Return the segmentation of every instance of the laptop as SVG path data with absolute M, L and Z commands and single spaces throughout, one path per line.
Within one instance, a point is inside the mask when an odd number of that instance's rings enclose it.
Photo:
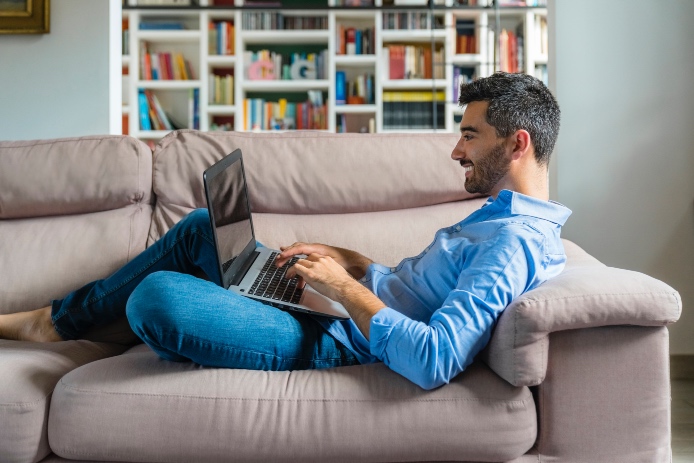
M 279 251 L 257 245 L 253 225 L 245 173 L 241 150 L 237 149 L 203 172 L 203 180 L 211 225 L 213 232 L 217 254 L 217 261 L 222 279 L 221 284 L 224 288 L 237 294 L 257 300 L 277 308 L 337 319 L 350 319 L 349 313 L 342 305 L 322 295 L 306 284 L 303 288 L 299 288 L 297 278 L 289 279 L 284 278 L 285 272 L 300 258 L 306 256 L 295 256 L 281 268 L 277 268 L 274 263 Z

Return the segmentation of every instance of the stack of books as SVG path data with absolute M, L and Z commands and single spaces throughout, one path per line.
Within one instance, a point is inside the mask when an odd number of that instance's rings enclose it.
M 415 92 L 383 91 L 383 129 L 443 129 L 445 125 L 445 92 Z
M 250 130 L 322 130 L 327 130 L 327 107 L 323 102 L 322 94 L 318 91 L 310 91 L 309 100 L 302 103 L 291 103 L 284 99 L 280 99 L 276 102 L 269 102 L 261 98 L 244 99 L 244 111 L 243 130 Z
M 432 53 L 431 47 L 427 45 L 391 45 L 388 47 L 384 47 L 382 61 L 384 72 L 391 80 L 408 79 L 444 79 L 444 49 L 440 48 Z
M 336 44 L 337 54 L 342 55 L 354 55 L 375 54 L 375 31 L 374 27 L 362 29 L 351 27 L 345 27 L 342 25 L 338 25 L 337 28 Z
M 234 40 L 235 34 L 233 22 L 227 21 L 220 21 L 218 22 L 210 22 L 208 28 L 209 34 L 208 47 L 209 45 L 208 53 L 211 55 L 234 55 Z
M 200 129 L 199 116 L 199 89 L 191 89 L 189 93 L 188 118 L 188 123 L 185 125 L 175 119 L 165 112 L 157 96 L 150 90 L 138 89 L 138 106 L 140 121 L 140 130 L 146 131 L 153 130 L 170 130 L 186 128 Z
M 181 53 L 160 53 L 150 52 L 148 43 L 143 41 L 141 44 L 140 63 L 140 76 L 142 80 L 190 80 L 194 79 L 193 70 L 189 61 L 185 60 Z

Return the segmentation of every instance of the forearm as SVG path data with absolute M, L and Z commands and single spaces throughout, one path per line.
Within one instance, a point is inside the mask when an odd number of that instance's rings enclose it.
M 354 278 L 358 280 L 364 277 L 368 268 L 374 261 L 359 253 L 358 252 L 342 248 L 335 248 L 343 255 L 345 260 L 344 264 L 345 268 Z
M 352 281 L 344 285 L 338 292 L 338 301 L 344 306 L 359 329 L 368 341 L 370 338 L 370 326 L 372 317 L 379 311 L 387 306 L 377 296 L 356 281 Z

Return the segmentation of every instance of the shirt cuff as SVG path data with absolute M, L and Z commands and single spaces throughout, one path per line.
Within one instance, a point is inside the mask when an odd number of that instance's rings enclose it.
M 372 318 L 370 323 L 369 342 L 369 346 L 371 354 L 376 357 L 387 365 L 390 363 L 387 358 L 386 351 L 387 343 L 390 333 L 397 324 L 407 318 L 406 316 L 389 307 L 385 307 L 377 312 Z

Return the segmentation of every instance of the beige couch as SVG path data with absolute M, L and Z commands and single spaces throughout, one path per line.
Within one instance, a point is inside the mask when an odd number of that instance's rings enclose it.
M 317 371 L 273 372 L 215 369 L 161 360 L 143 344 L 136 345 L 125 321 L 92 331 L 85 340 L 43 344 L 0 340 L 0 462 L 71 461 L 75 460 L 151 462 L 286 461 L 475 461 L 629 463 L 670 461 L 670 398 L 667 324 L 677 321 L 682 307 L 678 293 L 663 283 L 640 273 L 607 267 L 567 240 L 568 265 L 561 275 L 517 299 L 501 316 L 490 344 L 469 369 L 443 387 L 426 392 L 380 364 Z M 38 308 L 91 280 L 108 275 L 162 235 L 186 213 L 203 205 L 202 170 L 237 147 L 244 151 L 257 236 L 268 247 L 297 241 L 319 241 L 355 249 L 388 266 L 427 247 L 438 228 L 457 223 L 485 202 L 464 192 L 461 167 L 448 158 L 457 135 L 378 135 L 201 133 L 183 130 L 163 138 L 153 154 L 143 143 L 125 136 L 0 143 L 0 312 L 7 313 Z

